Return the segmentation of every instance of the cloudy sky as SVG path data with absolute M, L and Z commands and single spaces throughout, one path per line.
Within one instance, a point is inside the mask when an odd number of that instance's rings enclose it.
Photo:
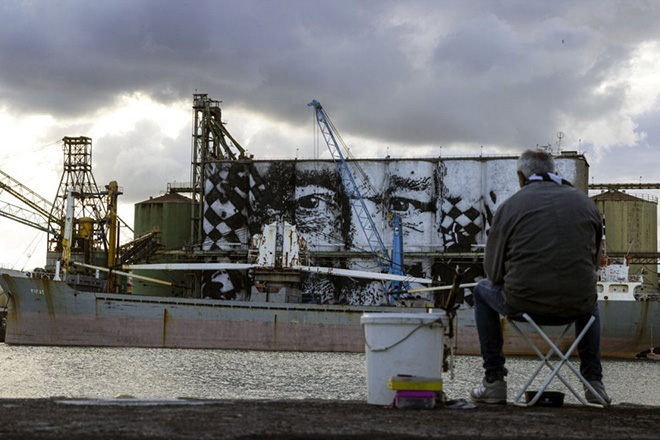
M 657 147 L 660 141 L 660 1 L 529 1 L 452 1 L 430 0 L 393 1 L 231 0 L 131 1 L 2 0 L 0 6 L 0 169 L 49 200 L 54 198 L 62 172 L 62 136 L 90 136 L 93 140 L 93 171 L 99 186 L 116 179 L 124 190 L 120 215 L 132 222 L 133 204 L 165 191 L 168 182 L 190 181 L 192 93 L 205 93 L 222 102 L 223 116 L 232 135 L 257 158 L 315 157 L 316 151 L 312 110 L 305 105 L 314 98 L 321 101 L 356 157 L 408 157 L 516 153 L 539 144 L 557 147 L 557 132 L 564 133 L 560 148 L 586 153 L 593 182 L 660 182 Z M 45 262 L 45 234 L 0 217 L 0 265 L 30 269 Z M 16 202 L 4 191 L 0 201 Z

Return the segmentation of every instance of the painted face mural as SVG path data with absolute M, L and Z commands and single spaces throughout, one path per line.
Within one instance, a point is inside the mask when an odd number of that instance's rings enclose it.
M 451 282 L 456 263 L 432 256 L 444 252 L 470 252 L 474 245 L 484 245 L 496 207 L 519 189 L 515 174 L 515 159 L 475 159 L 356 161 L 371 183 L 360 186 L 366 207 L 387 250 L 392 248 L 392 226 L 389 215 L 398 215 L 402 218 L 404 247 L 406 272 L 414 276 L 439 277 L 444 282 Z M 355 252 L 370 252 L 368 242 L 346 194 L 333 163 L 329 161 L 275 161 L 223 162 L 208 165 L 205 190 L 204 233 L 203 250 L 247 248 L 253 235 L 261 232 L 264 224 L 280 219 L 291 221 L 306 240 L 313 257 L 312 265 L 372 271 L 379 270 L 371 257 L 353 257 Z M 303 276 L 299 289 L 319 303 L 380 304 L 387 302 L 386 284 L 339 277 Z M 249 288 L 249 281 L 238 272 L 208 274 L 206 297 L 240 298 L 241 292 Z M 575 168 L 564 165 L 565 177 L 570 180 L 575 178 Z M 474 264 L 475 268 L 465 281 L 480 276 L 480 264 Z M 323 256 L 324 251 L 348 253 L 343 256 Z
M 255 162 L 250 167 L 249 202 L 250 206 L 249 219 L 249 227 L 250 235 L 261 233 L 263 225 L 275 219 L 282 218 L 290 220 L 294 218 L 294 211 L 293 196 L 295 188 L 295 164 L 291 162 Z
M 404 249 L 409 252 L 429 252 L 437 249 L 434 243 L 436 234 L 433 227 L 435 206 L 434 199 L 434 163 L 430 161 L 402 161 L 385 162 L 365 161 L 359 164 L 363 174 L 369 178 L 369 184 L 362 182 L 360 188 L 366 208 L 372 219 L 389 257 L 393 247 L 393 228 L 392 215 L 401 217 Z M 373 305 L 384 304 L 388 302 L 386 293 L 390 283 L 362 280 L 355 280 L 349 285 L 344 285 L 339 296 L 348 304 L 368 304 Z M 372 252 L 366 237 L 369 232 L 362 229 L 368 227 L 366 221 L 360 222 L 354 212 L 352 218 L 355 247 L 364 252 Z M 349 259 L 347 263 L 350 269 L 364 271 L 381 271 L 372 258 L 365 259 Z M 421 264 L 404 258 L 404 262 L 407 272 L 413 265 L 416 270 L 416 276 L 431 275 L 430 264 L 427 268 L 429 273 L 420 273 Z
M 309 247 L 313 250 L 339 250 L 350 246 L 352 239 L 350 232 L 350 222 L 343 219 L 350 219 L 351 214 L 349 205 L 336 170 L 332 164 L 321 162 L 312 163 L 308 162 L 299 164 L 296 168 L 296 182 L 294 190 L 294 223 L 298 226 L 298 231 L 307 241 Z
M 350 216 L 350 234 L 352 241 L 349 248 L 357 251 L 370 252 L 370 246 L 367 237 L 370 234 L 364 232 L 363 227 L 369 229 L 367 217 L 371 218 L 378 233 L 383 239 L 383 223 L 385 210 L 382 203 L 383 180 L 384 176 L 382 164 L 374 162 L 364 162 L 359 164 L 359 168 L 355 166 L 351 166 L 357 187 L 364 203 L 364 209 L 357 198 L 353 198 L 350 202 L 346 199 L 349 204 Z M 352 205 L 357 205 L 361 213 L 361 222 Z
M 345 250 L 353 240 L 350 234 L 350 207 L 333 164 L 326 162 L 299 162 L 296 168 L 296 179 L 294 191 L 294 222 L 297 226 L 299 232 L 307 241 L 308 246 L 311 251 L 336 251 Z M 342 282 L 334 277 L 326 277 L 315 275 L 306 275 L 303 280 L 301 290 L 313 298 L 315 302 L 323 304 L 333 304 L 343 302 L 340 298 L 340 287 Z M 324 259 L 311 262 L 315 265 L 341 267 L 340 261 Z
M 389 165 L 389 177 L 383 198 L 389 214 L 401 216 L 402 221 L 404 245 L 408 251 L 438 251 L 435 231 L 433 227 L 435 212 L 435 177 L 434 172 L 435 164 L 431 162 L 419 161 L 397 161 Z M 387 236 L 391 239 L 392 231 L 389 229 Z

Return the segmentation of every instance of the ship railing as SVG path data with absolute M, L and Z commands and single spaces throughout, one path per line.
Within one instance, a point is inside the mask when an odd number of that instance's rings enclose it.
M 55 273 L 53 272 L 48 272 L 42 269 L 40 270 L 26 271 L 24 272 L 27 277 L 35 279 L 45 279 L 50 280 L 54 279 Z
M 193 184 L 190 182 L 167 182 L 167 194 L 174 193 L 187 193 L 192 192 Z

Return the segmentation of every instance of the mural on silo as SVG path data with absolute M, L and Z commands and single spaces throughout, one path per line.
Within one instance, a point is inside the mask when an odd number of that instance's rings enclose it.
M 249 242 L 250 234 L 248 227 L 249 204 L 248 197 L 249 168 L 235 163 L 227 162 L 217 162 L 212 164 L 212 172 L 207 172 L 204 191 L 205 195 L 204 217 L 203 221 L 204 237 L 202 248 L 206 250 L 231 249 Z M 237 271 L 217 271 L 215 272 L 205 272 L 202 287 L 203 296 L 218 299 L 244 299 L 249 284 L 245 273 Z
M 470 252 L 474 245 L 483 245 L 494 213 L 498 205 L 519 189 L 515 170 L 516 157 L 494 158 L 407 160 L 359 160 L 355 162 L 368 178 L 370 185 L 359 186 L 367 208 L 386 247 L 391 248 L 393 234 L 390 215 L 398 215 L 402 218 L 404 247 L 406 274 L 424 277 L 437 277 L 449 283 L 455 267 L 427 255 L 444 252 Z M 275 219 L 283 218 L 293 222 L 307 242 L 310 251 L 344 251 L 348 256 L 312 260 L 313 265 L 375 271 L 379 270 L 372 259 L 351 257 L 351 252 L 368 250 L 369 246 L 345 192 L 333 161 L 263 161 L 241 162 L 219 161 L 208 165 L 206 171 L 203 250 L 239 248 L 247 249 L 252 236 L 261 232 L 263 225 Z M 345 278 L 310 275 L 303 277 L 300 288 L 316 302 L 327 304 L 375 305 L 387 302 L 384 283 Z M 219 272 L 209 277 L 203 294 L 215 298 L 243 298 L 249 283 L 245 274 Z M 557 159 L 564 178 L 586 182 L 587 165 L 582 157 Z M 477 265 L 468 274 L 469 280 L 481 276 L 481 268 Z
M 248 193 L 249 169 L 244 166 L 229 162 L 217 162 L 212 165 L 206 175 L 205 186 L 205 199 L 203 228 L 205 238 L 203 244 L 203 250 L 229 249 L 232 243 L 245 243 L 249 240 L 248 223 Z
M 483 200 L 482 189 L 480 183 L 481 171 L 479 162 L 473 161 L 462 162 L 462 167 L 447 166 L 444 162 L 439 163 L 436 172 L 439 183 L 437 227 L 440 234 L 440 239 L 446 251 L 466 251 L 470 250 L 471 245 L 476 243 L 484 223 Z
M 295 187 L 293 191 L 293 219 L 300 233 L 304 236 L 312 249 L 319 250 L 339 250 L 352 247 L 351 223 L 343 220 L 351 218 L 351 207 L 343 188 L 338 174 L 333 164 L 328 162 L 301 162 L 296 166 L 295 175 Z

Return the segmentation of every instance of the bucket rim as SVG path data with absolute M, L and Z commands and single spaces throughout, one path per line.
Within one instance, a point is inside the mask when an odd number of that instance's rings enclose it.
M 404 324 L 429 324 L 437 321 L 446 322 L 448 318 L 444 312 L 425 313 L 405 312 L 389 313 L 383 312 L 385 313 L 366 313 L 361 316 L 361 324 L 385 324 L 389 325 Z

